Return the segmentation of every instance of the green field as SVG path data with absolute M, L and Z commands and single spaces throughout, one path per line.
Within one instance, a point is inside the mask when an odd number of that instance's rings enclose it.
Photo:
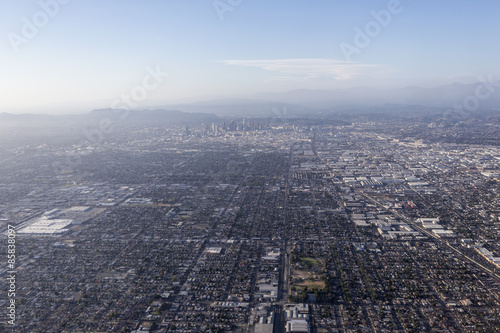
M 304 265 L 308 267 L 312 267 L 317 265 L 320 263 L 315 258 L 309 257 L 303 257 L 299 259 L 302 263 Z

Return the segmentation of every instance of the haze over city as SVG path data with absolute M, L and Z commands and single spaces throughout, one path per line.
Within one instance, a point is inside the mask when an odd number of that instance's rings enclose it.
M 324 0 L 216 0 L 192 1 L 0 0 L 0 239 L 0 332 L 30 333 L 107 333 L 456 333 L 499 332 L 500 324 L 500 28 L 499 1 L 400 0 L 368 1 Z

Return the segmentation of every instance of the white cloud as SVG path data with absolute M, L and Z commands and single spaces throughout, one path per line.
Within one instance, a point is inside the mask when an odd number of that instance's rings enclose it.
M 226 60 L 222 61 L 223 64 L 258 68 L 273 72 L 279 73 L 279 75 L 270 79 L 274 81 L 283 80 L 292 80 L 296 79 L 311 80 L 330 81 L 347 80 L 366 75 L 370 75 L 376 72 L 385 71 L 384 65 L 361 64 L 331 59 L 315 58 L 300 58 L 298 59 L 281 59 L 259 60 Z

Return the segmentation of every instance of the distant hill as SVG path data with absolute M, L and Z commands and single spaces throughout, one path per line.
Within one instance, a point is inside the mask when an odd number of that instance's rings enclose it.
M 97 109 L 85 114 L 56 116 L 55 115 L 35 114 L 20 114 L 0 113 L 0 127 L 10 127 L 14 126 L 24 128 L 36 127 L 69 126 L 89 126 L 104 119 L 108 119 L 114 122 L 122 124 L 126 126 L 130 125 L 139 126 L 155 124 L 161 126 L 162 124 L 213 121 L 219 119 L 216 115 L 208 113 L 191 113 L 175 110 L 162 110 L 158 109 L 152 110 L 125 110 L 103 109 Z
M 176 110 L 157 109 L 149 110 L 127 110 L 105 109 L 96 109 L 89 113 L 90 114 L 83 115 L 82 119 L 92 122 L 99 121 L 106 119 L 117 122 L 119 126 L 130 127 L 128 126 L 140 127 L 159 126 L 177 123 L 197 123 L 217 121 L 219 117 L 211 113 L 193 113 Z
M 192 124 L 209 123 L 221 119 L 215 115 L 208 113 L 188 113 L 176 110 L 121 110 L 104 109 L 94 110 L 86 114 L 61 116 L 38 114 L 18 114 L 0 113 L 0 146 L 7 146 L 13 143 L 36 144 L 42 141 L 47 142 L 51 140 L 57 141 L 66 140 L 78 140 L 82 138 L 84 131 L 101 130 L 103 126 L 109 126 L 112 121 L 115 132 L 137 128 L 160 127 L 172 124 Z
M 474 98 L 477 93 L 485 95 L 489 94 L 487 98 L 480 99 L 478 108 L 483 109 L 500 108 L 500 81 L 490 83 L 491 94 L 485 87 L 481 87 L 481 83 L 469 84 L 463 84 L 457 83 L 431 88 L 409 87 L 397 89 L 380 89 L 361 87 L 333 90 L 309 90 L 305 89 L 288 91 L 277 93 L 262 93 L 254 95 L 257 98 L 277 102 L 297 104 L 305 107 L 319 109 L 329 109 L 337 107 L 354 106 L 378 106 L 388 104 L 413 105 L 417 105 L 429 107 L 441 107 L 448 108 L 458 103 L 462 104 L 468 98 Z
M 284 117 L 288 118 L 299 117 L 313 117 L 330 113 L 379 113 L 385 109 L 388 112 L 399 111 L 403 113 L 423 108 L 428 111 L 453 108 L 458 105 L 470 105 L 469 109 L 480 110 L 500 110 L 500 80 L 485 86 L 481 83 L 469 84 L 454 83 L 433 88 L 409 87 L 394 89 L 378 89 L 365 87 L 331 90 L 315 90 L 301 89 L 282 92 L 270 92 L 254 94 L 251 98 L 234 98 L 209 100 L 192 103 L 159 105 L 143 110 L 129 110 L 97 109 L 85 114 L 60 116 L 24 114 L 20 115 L 0 113 L 0 125 L 17 123 L 19 126 L 26 127 L 45 125 L 53 125 L 59 123 L 69 126 L 93 125 L 105 118 L 118 121 L 120 126 L 146 126 L 173 123 L 208 122 L 216 121 L 221 117 Z
M 480 94 L 488 94 L 487 98 L 482 97 L 478 99 L 477 109 L 500 109 L 500 81 L 490 83 L 491 92 L 479 83 L 471 84 L 463 84 L 457 83 L 431 88 L 424 88 L 411 86 L 397 89 L 380 89 L 365 87 L 331 90 L 316 90 L 300 89 L 282 92 L 267 92 L 255 94 L 249 98 L 239 98 L 217 99 L 191 103 L 162 105 L 157 107 L 163 109 L 172 109 L 195 113 L 212 113 L 222 117 L 232 116 L 239 117 L 243 116 L 264 117 L 294 117 L 313 116 L 330 112 L 339 113 L 368 113 L 372 112 L 379 113 L 383 107 L 390 112 L 398 109 L 411 111 L 416 109 L 423 108 L 427 110 L 449 108 L 469 102 L 476 97 L 478 90 Z
M 315 109 L 313 108 L 281 101 L 271 101 L 263 99 L 255 99 L 233 98 L 231 99 L 222 99 L 199 102 L 187 104 L 181 104 L 167 105 L 162 107 L 169 108 L 173 108 L 188 112 L 202 113 L 206 112 L 215 114 L 219 116 L 231 116 L 240 117 L 244 116 L 265 117 L 272 117 L 295 116 L 308 114 Z

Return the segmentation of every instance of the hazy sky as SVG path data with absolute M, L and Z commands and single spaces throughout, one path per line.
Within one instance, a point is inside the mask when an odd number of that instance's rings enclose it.
M 332 89 L 356 86 L 391 87 L 414 85 L 427 87 L 456 82 L 477 82 L 479 76 L 493 75 L 496 81 L 500 80 L 500 1 L 440 0 L 361 1 L 333 0 L 148 0 L 40 0 L 0 0 L 0 87 L 1 93 L 0 112 L 50 112 L 52 106 L 66 107 L 68 111 L 90 107 L 111 107 L 125 104 L 144 106 L 180 99 L 213 96 L 237 96 L 265 91 L 282 91 L 294 89 Z

